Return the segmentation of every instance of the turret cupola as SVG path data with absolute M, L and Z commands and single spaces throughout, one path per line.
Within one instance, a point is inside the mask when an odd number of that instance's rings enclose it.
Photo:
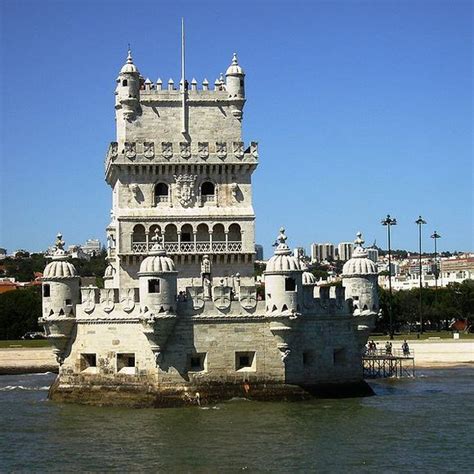
M 356 240 L 354 241 L 355 247 L 352 258 L 344 264 L 342 273 L 343 285 L 346 289 L 345 293 L 346 297 L 352 299 L 354 311 L 354 316 L 366 312 L 378 312 L 378 299 L 377 282 L 378 274 L 376 264 L 369 258 L 366 250 L 363 246 L 364 241 L 360 232 L 358 232 Z
M 133 61 L 130 49 L 129 48 L 126 62 L 122 68 L 117 79 L 116 98 L 116 110 L 121 110 L 125 119 L 131 121 L 139 111 L 140 74 Z
M 377 268 L 374 262 L 368 258 L 368 251 L 363 247 L 364 241 L 361 232 L 358 232 L 354 242 L 355 246 L 351 259 L 344 264 L 342 273 L 343 277 L 349 277 L 361 275 L 372 275 L 377 274 Z
M 42 316 L 38 321 L 44 326 L 47 338 L 53 346 L 55 354 L 60 362 L 62 362 L 70 340 L 75 320 L 75 307 L 80 301 L 80 278 L 73 264 L 66 261 L 68 257 L 64 249 L 64 242 L 62 239 L 62 234 L 58 232 L 55 244 L 55 249 L 52 257 L 52 261 L 45 267 L 42 280 L 43 304 Z
M 291 251 L 286 242 L 287 238 L 285 234 L 285 229 L 281 228 L 277 240 L 277 245 L 274 256 L 269 259 L 264 273 L 265 277 L 265 284 L 267 313 L 280 312 L 284 312 L 288 311 L 294 313 L 301 311 L 302 293 L 302 280 L 303 270 L 300 260 L 292 255 Z
M 229 93 L 229 97 L 233 98 L 234 97 L 242 99 L 245 98 L 245 94 L 244 81 L 245 74 L 242 68 L 238 63 L 237 54 L 234 52 L 231 65 L 228 68 L 226 72 L 226 89 Z

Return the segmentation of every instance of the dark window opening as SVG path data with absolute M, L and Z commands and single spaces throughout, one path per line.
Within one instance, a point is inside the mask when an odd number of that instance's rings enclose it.
M 286 278 L 285 281 L 285 291 L 295 291 L 296 289 L 296 280 L 293 278 Z
M 308 365 L 311 363 L 312 359 L 311 354 L 309 351 L 304 351 L 302 355 L 303 365 Z
M 82 360 L 81 359 L 82 370 L 84 370 L 90 367 L 97 367 L 97 358 L 96 354 L 90 353 L 88 354 L 81 354 Z
M 128 81 L 126 79 L 122 81 L 122 86 L 127 86 L 128 85 Z
M 243 87 L 244 85 L 244 81 L 241 77 L 240 82 L 240 86 Z
M 152 279 L 148 281 L 148 293 L 160 293 L 160 280 L 156 279 Z
M 46 297 L 50 297 L 50 286 L 49 284 L 45 284 L 43 287 L 43 296 Z
M 287 311 L 288 309 L 287 305 L 285 303 L 282 308 L 282 311 Z
M 168 195 L 168 185 L 164 183 L 158 183 L 155 188 L 155 196 L 158 197 L 167 197 Z
M 125 368 L 134 368 L 135 366 L 135 354 L 129 353 L 124 353 L 122 354 L 117 354 L 117 371 L 119 371 Z
M 338 365 L 342 365 L 345 363 L 346 357 L 346 353 L 345 349 L 334 349 L 333 354 L 333 362 L 335 366 Z
M 201 189 L 201 193 L 203 196 L 210 195 L 214 195 L 215 193 L 215 187 L 213 183 L 211 182 L 204 182 L 202 185 Z
M 255 370 L 255 352 L 236 352 L 236 358 L 235 360 L 236 370 Z
M 185 232 L 181 234 L 181 242 L 191 242 L 191 233 Z
M 189 371 L 193 372 L 197 372 L 204 371 L 205 367 L 206 353 L 200 353 L 198 354 L 194 354 L 190 355 L 188 359 L 188 363 Z
M 70 305 L 72 304 L 72 300 L 70 299 L 66 299 L 65 301 L 65 305 Z

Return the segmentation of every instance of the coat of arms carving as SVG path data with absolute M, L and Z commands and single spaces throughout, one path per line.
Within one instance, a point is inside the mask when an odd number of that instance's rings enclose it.
M 227 155 L 227 143 L 225 142 L 216 142 L 216 153 L 219 158 L 225 158 Z
M 204 159 L 208 158 L 209 154 L 209 143 L 207 142 L 198 142 L 198 154 L 200 158 Z
M 240 159 L 244 156 L 244 143 L 242 142 L 233 142 L 233 152 L 236 157 Z
M 125 156 L 130 159 L 132 159 L 136 157 L 136 143 L 134 142 L 125 142 L 124 147 L 125 145 Z
M 180 142 L 180 153 L 182 158 L 189 158 L 191 155 L 191 147 L 189 142 Z
M 127 288 L 129 289 L 124 289 L 121 291 L 120 298 L 120 302 L 124 311 L 129 312 L 130 312 L 134 309 L 135 305 L 135 289 L 133 288 Z
M 110 288 L 106 289 L 101 289 L 100 294 L 100 304 L 105 312 L 109 312 L 108 313 L 112 311 L 115 305 L 115 296 L 114 289 Z
M 180 175 L 174 175 L 176 182 L 177 187 L 176 188 L 178 200 L 183 207 L 189 206 L 193 201 L 195 197 L 194 185 L 197 175 L 187 174 L 182 174 Z
M 96 297 L 95 288 L 91 287 L 92 288 L 82 288 L 82 299 L 84 311 L 89 314 L 93 312 L 95 308 L 96 304 Z
M 162 156 L 167 159 L 171 158 L 173 155 L 173 147 L 171 142 L 162 142 Z
M 251 310 L 255 308 L 257 304 L 257 295 L 255 287 L 251 287 L 241 286 L 240 289 L 240 302 L 242 307 L 247 310 Z
M 231 289 L 229 286 L 225 286 L 222 284 L 213 288 L 213 300 L 215 305 L 217 309 L 221 310 L 225 310 L 229 308 L 231 303 Z
M 187 292 L 188 292 L 192 301 L 193 307 L 193 309 L 197 310 L 201 310 L 204 306 L 204 300 L 203 293 L 204 291 L 202 287 L 193 287 L 195 286 L 187 288 Z
M 147 159 L 151 159 L 153 158 L 155 154 L 154 147 L 154 143 L 152 142 L 144 142 L 144 155 Z

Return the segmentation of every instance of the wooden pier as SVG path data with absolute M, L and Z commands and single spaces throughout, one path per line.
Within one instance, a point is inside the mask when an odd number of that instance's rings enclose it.
M 387 353 L 387 351 L 383 349 L 375 349 L 377 350 L 368 351 L 363 357 L 363 362 L 364 378 L 400 377 L 415 377 L 415 357 L 413 351 L 405 355 L 401 349 L 392 349 L 391 353 Z

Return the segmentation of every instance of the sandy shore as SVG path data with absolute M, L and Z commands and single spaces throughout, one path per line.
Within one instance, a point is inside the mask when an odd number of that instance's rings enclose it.
M 466 365 L 474 367 L 474 340 L 450 340 L 446 339 L 438 340 L 426 340 L 420 341 L 415 339 L 413 340 L 408 339 L 407 342 L 415 358 L 415 367 L 420 368 L 453 367 L 453 366 Z M 402 341 L 393 341 L 393 349 L 401 349 Z M 378 341 L 378 348 L 384 348 L 385 341 Z
M 407 341 L 415 357 L 415 364 L 417 368 L 423 368 L 450 367 L 464 365 L 474 367 L 474 340 L 448 340 L 409 340 Z M 10 348 L 6 349 L 0 349 L 0 375 L 5 374 L 38 373 L 50 371 L 57 372 L 58 366 L 52 351 L 50 348 Z M 401 342 L 396 340 L 393 344 L 394 349 L 401 348 Z M 378 347 L 383 348 L 385 343 L 384 341 L 378 341 Z
M 8 348 L 6 349 L 0 349 L 0 375 L 11 374 L 35 373 L 54 372 L 58 372 L 58 364 L 53 353 L 51 348 Z

